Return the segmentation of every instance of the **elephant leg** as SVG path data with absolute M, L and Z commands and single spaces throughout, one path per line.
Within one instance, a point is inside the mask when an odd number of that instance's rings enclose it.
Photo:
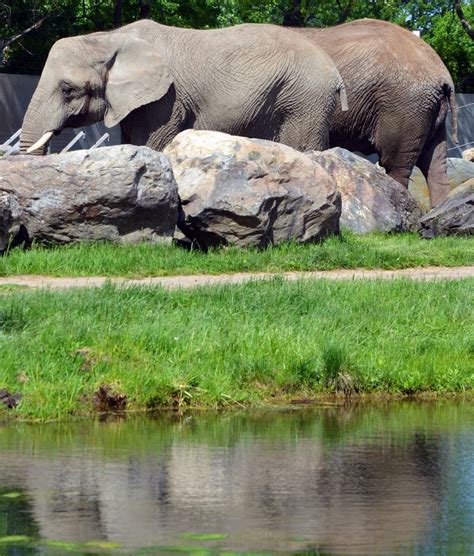
M 310 123 L 298 120 L 288 119 L 282 126 L 280 130 L 278 141 L 293 148 L 303 152 L 308 151 L 322 151 L 329 148 L 329 125 L 325 122 L 317 123 L 314 118 Z
M 425 177 L 428 185 L 431 205 L 433 207 L 440 203 L 446 198 L 450 191 L 447 170 L 447 145 L 446 128 L 443 123 L 437 130 L 431 140 L 427 141 L 418 160 L 417 165 Z
M 132 141 L 130 136 L 128 132 L 121 123 L 120 128 L 121 126 L 121 143 L 124 144 L 132 144 Z
M 394 150 L 383 150 L 379 151 L 379 164 L 385 168 L 387 174 L 408 189 L 409 179 L 419 155 L 419 151 L 408 151 L 402 148 Z
M 429 115 L 408 114 L 401 118 L 390 113 L 380 118 L 377 124 L 377 132 L 375 136 L 375 145 L 379 158 L 379 164 L 384 167 L 388 175 L 408 189 L 409 179 L 415 165 L 422 151 L 430 125 Z

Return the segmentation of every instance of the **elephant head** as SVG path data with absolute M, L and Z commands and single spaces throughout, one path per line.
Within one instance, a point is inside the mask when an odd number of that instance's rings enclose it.
M 51 49 L 37 88 L 30 103 L 23 122 L 21 138 L 21 151 L 44 155 L 50 138 L 66 127 L 79 127 L 103 120 L 107 128 L 116 125 L 132 111 L 143 105 L 156 101 L 165 96 L 172 83 L 172 79 L 165 60 L 157 47 L 139 38 L 122 33 L 96 33 L 87 36 L 62 39 L 56 42 Z

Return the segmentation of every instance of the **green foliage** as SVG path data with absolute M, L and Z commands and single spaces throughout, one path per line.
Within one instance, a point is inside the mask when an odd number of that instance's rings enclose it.
M 251 0 L 8 0 L 0 0 L 0 43 L 20 33 L 43 17 L 48 17 L 39 27 L 14 42 L 7 48 L 1 70 L 10 73 L 40 73 L 52 44 L 61 37 L 108 29 L 146 17 L 168 25 L 199 28 L 216 28 L 246 22 L 325 27 L 365 17 L 391 21 L 408 28 L 420 30 L 424 39 L 436 50 L 452 73 L 458 89 L 467 92 L 472 89 L 473 42 L 462 28 L 453 8 L 453 0 L 374 0 L 370 2 L 361 2 L 354 0 L 268 0 L 262 3 Z M 463 2 L 462 6 L 467 20 L 473 20 L 473 9 L 469 2 Z
M 436 238 L 427 242 L 415 234 L 376 234 L 358 235 L 344 232 L 341 237 L 331 237 L 320 244 L 304 245 L 289 243 L 263 250 L 231 248 L 214 249 L 206 253 L 194 250 L 188 251 L 175 246 L 142 244 L 133 246 L 104 244 L 85 244 L 48 249 L 39 247 L 26 251 L 17 248 L 0 258 L 0 276 L 20 274 L 37 274 L 59 276 L 124 276 L 129 277 L 212 274 L 253 271 L 272 271 L 270 272 L 364 268 L 398 269 L 431 265 L 438 266 L 457 266 L 474 264 L 474 239 L 458 237 Z
M 474 42 L 463 29 L 459 20 L 454 13 L 445 13 L 434 16 L 432 26 L 423 37 L 437 52 L 444 62 L 450 72 L 458 92 L 474 93 Z M 464 12 L 467 18 L 473 20 L 474 18 L 474 6 L 468 6 L 464 8 Z
M 416 283 L 407 280 L 330 282 L 319 280 L 285 283 L 281 279 L 269 282 L 168 292 L 159 288 L 143 287 L 89 289 L 59 292 L 49 291 L 13 293 L 0 298 L 0 312 L 5 306 L 12 315 L 26 315 L 26 326 L 0 335 L 0 388 L 22 394 L 20 405 L 10 413 L 44 420 L 91 413 L 94 409 L 94 395 L 101 384 L 116 384 L 127 399 L 127 409 L 240 406 L 272 399 L 276 396 L 313 396 L 320 392 L 336 392 L 348 395 L 355 391 L 411 394 L 418 392 L 465 392 L 474 389 L 474 369 L 472 363 L 472 338 L 474 334 L 472 318 L 473 281 Z
M 19 330 L 23 328 L 26 324 L 22 311 L 13 311 L 12 307 L 4 306 L 4 308 L 0 310 L 0 333 L 8 333 L 15 330 Z

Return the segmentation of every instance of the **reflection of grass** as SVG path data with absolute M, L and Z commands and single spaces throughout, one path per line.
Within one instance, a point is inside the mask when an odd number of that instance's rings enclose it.
M 86 554 L 107 553 L 122 548 L 123 544 L 104 541 L 91 541 L 83 543 L 78 543 L 56 540 L 39 540 L 34 544 L 47 546 L 49 548 L 56 549 L 59 553 L 60 551 L 73 552 L 79 554 Z
M 334 237 L 316 245 L 298 245 L 291 243 L 263 250 L 228 248 L 213 250 L 206 254 L 195 250 L 189 251 L 170 245 L 154 245 L 118 246 L 102 244 L 73 246 L 50 249 L 38 247 L 26 252 L 15 248 L 6 256 L 0 258 L 0 275 L 25 274 L 40 274 L 62 276 L 152 276 L 205 273 L 212 274 L 253 271 L 325 270 L 339 268 L 379 268 L 392 269 L 431 265 L 452 266 L 474 264 L 474 239 L 460 237 L 438 238 L 429 241 L 421 240 L 416 234 L 385 235 L 381 234 L 356 235 L 346 232 L 340 238 Z
M 188 413 L 180 416 L 173 413 L 142 416 L 131 415 L 125 420 L 119 421 L 113 420 L 102 422 L 81 420 L 32 426 L 18 423 L 2 428 L 2 447 L 12 451 L 15 458 L 20 454 L 28 455 L 33 448 L 52 457 L 68 452 L 88 450 L 99 458 L 117 460 L 128 459 L 130 452 L 141 458 L 164 453 L 172 444 L 181 443 L 222 447 L 230 447 L 256 436 L 271 442 L 284 443 L 290 450 L 295 438 L 308 438 L 328 444 L 336 444 L 348 439 L 355 443 L 359 437 L 366 444 L 371 437 L 377 443 L 382 432 L 388 439 L 392 434 L 398 437 L 411 437 L 422 429 L 431 435 L 454 431 L 471 433 L 474 420 L 474 405 L 471 400 L 456 402 L 445 400 L 436 403 L 405 402 L 366 404 L 356 404 L 346 407 L 328 407 L 291 410 L 283 409 Z M 7 503 L 18 504 L 24 497 Z
M 134 556 L 139 556 L 165 554 L 173 553 L 182 554 L 191 554 L 194 556 L 208 556 L 215 554 L 221 556 L 228 553 L 218 552 L 213 552 L 208 548 L 204 546 L 194 545 L 183 545 L 177 544 L 175 545 L 169 545 L 163 546 L 161 545 L 141 548 L 133 552 Z
M 11 499 L 21 498 L 22 494 L 18 492 L 8 492 L 10 493 L 1 494 L 0 496 L 4 498 Z
M 67 551 L 77 551 L 79 547 L 77 543 L 73 543 L 64 541 L 52 540 L 46 540 L 41 543 L 47 546 L 58 550 Z
M 0 544 L 8 545 L 9 544 L 21 544 L 29 542 L 30 539 L 26 536 L 22 535 L 10 535 L 12 536 L 8 536 L 0 537 Z
M 226 539 L 228 535 L 219 533 L 204 533 L 200 534 L 196 533 L 185 533 L 181 535 L 184 539 L 198 541 L 213 541 Z
M 0 311 L 9 334 L 0 334 L 0 387 L 23 395 L 17 414 L 46 419 L 90 412 L 94 394 L 101 385 L 115 385 L 126 398 L 128 409 L 163 407 L 221 407 L 270 400 L 275 396 L 293 396 L 334 390 L 331 378 L 334 373 L 349 372 L 355 379 L 358 392 L 420 393 L 425 391 L 442 392 L 462 392 L 474 388 L 474 375 L 472 361 L 472 281 L 421 283 L 405 281 L 379 282 L 332 282 L 320 281 L 289 283 L 275 280 L 265 283 L 252 283 L 239 286 L 168 292 L 153 288 L 117 289 L 111 286 L 98 289 L 55 292 L 48 291 L 16 293 L 0 301 Z

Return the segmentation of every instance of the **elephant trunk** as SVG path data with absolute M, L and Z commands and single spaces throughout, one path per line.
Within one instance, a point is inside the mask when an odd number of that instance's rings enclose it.
M 28 153 L 29 149 L 37 142 L 39 138 L 37 133 L 30 131 L 26 130 L 26 131 L 22 128 L 20 148 L 20 154 L 29 154 L 41 156 L 47 153 L 48 146 L 48 142 L 47 142 L 39 148 L 35 149 L 32 153 Z
M 37 89 L 29 105 L 23 121 L 20 144 L 20 150 L 21 154 L 27 154 L 27 151 L 36 144 L 43 138 L 42 144 L 35 145 L 37 148 L 29 154 L 36 155 L 45 155 L 47 152 L 48 145 L 52 135 L 56 130 L 61 129 L 61 123 L 53 115 L 57 113 L 51 103 L 51 97 L 48 97 L 41 89 Z

